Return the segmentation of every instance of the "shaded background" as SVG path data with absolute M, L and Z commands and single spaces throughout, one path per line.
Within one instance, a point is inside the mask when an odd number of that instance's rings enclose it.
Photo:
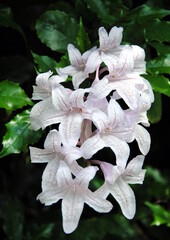
M 87 206 L 85 206 L 80 222 L 79 226 L 73 234 L 69 235 L 64 234 L 62 228 L 60 202 L 49 207 L 45 207 L 36 201 L 37 194 L 41 192 L 41 177 L 45 165 L 37 164 L 30 164 L 29 151 L 27 150 L 18 154 L 11 154 L 0 159 L 0 239 L 4 240 L 7 239 L 17 240 L 24 239 L 86 239 L 106 239 L 151 240 L 168 239 L 170 232 L 168 225 L 170 226 L 170 216 L 169 211 L 170 207 L 169 184 L 170 175 L 169 152 L 170 147 L 169 140 L 169 130 L 170 116 L 169 112 L 170 102 L 168 96 L 162 94 L 162 115 L 158 116 L 157 123 L 153 123 L 148 130 L 150 132 L 152 141 L 151 149 L 146 158 L 144 167 L 147 169 L 146 177 L 143 185 L 132 186 L 135 192 L 137 203 L 137 212 L 135 218 L 129 221 L 124 218 L 117 203 L 109 196 L 109 200 L 114 204 L 114 208 L 110 214 L 99 214 L 95 212 Z M 92 7 L 87 7 L 89 1 L 45 1 L 41 0 L 23 1 L 2 1 L 1 9 L 5 6 L 11 9 L 14 21 L 18 24 L 0 24 L 0 80 L 8 79 L 8 80 L 19 83 L 29 97 L 31 97 L 36 75 L 35 67 L 37 63 L 33 57 L 32 52 L 42 56 L 47 56 L 53 59 L 58 63 L 64 52 L 53 51 L 45 44 L 40 39 L 37 35 L 35 25 L 38 18 L 47 10 L 62 10 L 72 17 L 78 22 L 81 16 L 86 30 L 92 43 L 98 38 L 97 29 L 101 26 L 105 26 L 109 29 L 112 25 L 106 21 L 102 21 Z M 168 1 L 110 1 L 114 7 L 115 14 L 120 14 L 121 6 L 130 12 L 137 7 L 147 4 L 151 6 L 165 9 L 169 9 Z M 133 38 L 125 22 L 125 40 L 133 44 L 138 44 L 145 48 L 148 58 L 151 59 L 157 57 L 157 51 L 153 48 L 149 48 L 140 37 L 135 35 L 141 34 L 139 30 L 133 26 Z M 1 130 L 0 135 L 1 141 L 6 131 L 5 124 L 14 117 L 16 113 L 20 113 L 21 109 L 10 113 L 0 108 L 0 117 Z M 105 151 L 97 153 L 97 157 L 102 159 L 106 158 L 111 159 L 113 154 L 107 149 L 103 150 Z M 44 132 L 40 140 L 34 145 L 42 148 L 46 133 Z M 132 156 L 135 156 L 137 152 L 135 144 L 131 144 Z M 99 175 L 92 187 L 97 186 L 100 182 Z M 113 25 L 121 25 L 118 16 Z M 167 21 L 168 17 L 166 15 L 162 20 Z M 153 220 L 155 224 L 151 226 Z M 135 23 L 135 19 L 131 23 Z M 29 108 L 25 107 L 21 110 Z

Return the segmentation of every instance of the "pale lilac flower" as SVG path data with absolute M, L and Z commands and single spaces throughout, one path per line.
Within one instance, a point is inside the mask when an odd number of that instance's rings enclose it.
M 145 172 L 142 168 L 144 157 L 149 151 L 151 141 L 149 132 L 142 126 L 149 127 L 149 121 L 147 117 L 147 112 L 154 100 L 152 88 L 148 81 L 139 75 L 146 73 L 145 51 L 137 45 L 121 45 L 123 28 L 113 27 L 108 34 L 103 26 L 99 30 L 99 48 L 94 47 L 81 55 L 80 51 L 71 44 L 68 45 L 68 52 L 71 65 L 64 68 L 58 68 L 59 75 L 53 77 L 51 71 L 38 75 L 36 79 L 36 86 L 33 86 L 33 100 L 41 100 L 31 109 L 30 118 L 32 127 L 36 130 L 55 124 L 56 130 L 51 130 L 48 134 L 44 144 L 44 149 L 30 147 L 31 162 L 36 163 L 47 163 L 42 176 L 42 191 L 37 198 L 46 205 L 50 205 L 57 202 L 62 198 L 62 206 L 63 226 L 65 233 L 71 233 L 76 229 L 85 203 L 94 209 L 99 212 L 109 212 L 112 208 L 112 204 L 106 199 L 110 193 L 119 204 L 125 217 L 129 219 L 133 219 L 136 209 L 136 202 L 134 193 L 128 184 L 139 184 L 143 183 Z M 106 147 L 111 149 L 115 155 L 116 165 L 107 162 L 91 159 L 97 152 Z M 99 168 L 91 165 L 98 164 L 104 175 L 105 181 L 103 185 L 93 192 L 88 187 L 90 182 L 94 177 Z M 139 155 L 127 164 L 130 153 L 130 148 L 128 144 L 136 140 L 140 151 L 144 155 Z M 69 74 L 72 78 L 74 90 L 64 87 L 63 83 Z M 88 78 L 91 82 L 90 88 L 83 89 L 79 87 L 82 82 Z
M 88 71 L 88 70 L 85 72 L 86 63 L 90 54 L 97 48 L 95 47 L 87 51 L 81 55 L 80 51 L 71 44 L 68 45 L 68 50 L 69 58 L 71 65 L 63 68 L 60 68 L 56 71 L 61 75 L 65 74 L 71 76 L 72 76 L 72 80 L 74 88 L 75 89 L 77 89 L 82 82 L 86 79 L 91 71 Z
M 144 49 L 143 49 L 140 47 L 136 45 L 133 45 L 131 46 L 133 51 L 134 66 L 133 71 L 136 72 L 140 74 L 145 74 L 146 72 L 146 68 L 145 53 Z
M 145 88 L 146 84 L 142 77 L 137 73 L 132 70 L 134 70 L 134 66 L 133 53 L 132 49 L 130 46 L 126 46 L 124 50 L 121 53 L 118 62 L 116 66 L 112 66 L 111 64 L 107 63 L 110 69 L 110 73 L 103 78 L 94 85 L 91 92 L 91 97 L 98 99 L 102 99 L 104 98 L 112 92 L 110 91 L 116 90 L 116 92 L 125 102 L 132 110 L 134 110 L 138 108 L 138 103 L 140 99 L 141 94 L 138 88 L 142 89 Z
M 88 204 L 91 207 L 95 210 L 99 212 L 109 212 L 112 208 L 112 204 L 108 201 L 99 197 L 88 189 L 89 182 L 93 179 L 98 168 L 93 166 L 84 168 L 76 177 L 77 178 L 72 179 L 71 173 L 68 167 L 64 162 L 60 162 L 60 165 L 57 173 L 56 180 L 56 186 L 45 191 L 38 195 L 37 199 L 46 205 L 50 205 L 57 202 L 62 198 L 62 208 L 63 226 L 65 233 L 71 233 L 77 228 L 79 221 L 81 215 L 84 207 L 84 203 Z
M 60 76 L 56 75 L 52 76 L 51 77 L 52 73 L 51 71 L 48 72 L 39 74 L 36 79 L 36 82 L 37 86 L 33 86 L 33 95 L 32 99 L 35 100 L 43 100 L 36 104 L 35 104 L 30 113 L 31 124 L 34 130 L 42 129 L 48 126 L 48 119 L 47 116 L 52 119 L 54 119 L 54 113 L 55 115 L 55 123 L 58 123 L 63 120 L 64 116 L 59 113 L 58 114 L 56 118 L 56 112 L 54 106 L 52 102 L 52 88 L 55 84 L 55 87 L 61 88 L 62 86 L 60 83 L 65 81 L 67 77 L 66 75 Z M 46 120 L 47 122 L 45 125 Z
M 134 121 L 136 119 L 131 119 L 131 123 L 126 123 L 126 117 L 124 112 L 119 105 L 115 100 L 111 99 L 108 105 L 108 113 L 107 115 L 101 111 L 96 112 L 92 114 L 92 118 L 93 122 L 96 126 L 97 127 L 96 134 L 85 141 L 82 145 L 80 149 L 83 157 L 88 159 L 92 157 L 96 152 L 105 147 L 110 147 L 115 154 L 116 156 L 117 163 L 120 163 L 120 165 L 124 166 L 129 156 L 129 152 L 130 152 L 127 142 L 131 142 L 133 138 L 134 124 L 133 120 Z
M 100 44 L 99 48 L 94 51 L 89 57 L 86 65 L 85 72 L 88 71 L 94 72 L 96 70 L 97 66 L 103 62 L 107 65 L 108 62 L 112 62 L 112 64 L 116 64 L 117 58 L 124 47 L 125 46 L 120 46 L 120 44 L 122 40 L 122 36 L 123 28 L 121 27 L 113 27 L 108 34 L 105 28 L 104 27 L 100 27 L 102 28 L 99 28 L 99 40 Z
M 62 138 L 60 133 L 56 130 L 51 130 L 49 134 L 47 136 L 44 145 L 44 149 L 40 149 L 35 147 L 30 147 L 31 162 L 34 163 L 48 163 L 43 173 L 42 182 L 42 187 L 43 191 L 47 189 L 51 186 L 51 187 L 55 185 L 56 183 L 56 174 L 58 170 L 60 162 L 61 161 L 63 161 L 67 163 L 73 171 L 74 173 L 74 168 L 79 166 L 77 166 L 73 162 L 81 157 L 79 149 L 75 146 L 65 146 L 61 145 L 61 140 Z
M 49 97 L 51 97 L 52 86 L 55 84 L 55 85 L 65 81 L 67 77 L 67 75 L 57 76 L 59 75 L 50 76 L 54 73 L 51 71 L 49 71 L 45 73 L 40 73 L 36 78 L 36 82 L 37 86 L 33 86 L 33 94 L 32 99 L 35 100 L 43 100 Z
M 105 180 L 104 187 L 105 188 L 101 190 L 106 192 L 104 194 L 106 197 L 109 193 L 110 194 L 114 197 L 119 204 L 121 208 L 122 212 L 126 218 L 131 219 L 134 217 L 136 210 L 136 203 L 135 196 L 133 191 L 128 184 L 142 184 L 144 178 L 145 172 L 146 171 L 142 169 L 142 167 L 144 160 L 144 156 L 140 155 L 138 155 L 138 156 L 131 160 L 126 167 L 119 166 L 119 165 L 115 166 L 109 163 L 96 160 L 93 161 L 98 164 L 99 164 L 104 174 Z

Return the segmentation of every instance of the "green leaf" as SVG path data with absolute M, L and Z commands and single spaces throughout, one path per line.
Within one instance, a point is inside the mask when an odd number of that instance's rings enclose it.
M 151 21 L 146 23 L 145 26 L 145 31 L 144 29 L 146 41 L 157 41 L 162 42 L 166 41 L 169 42 L 170 40 L 170 30 L 169 32 L 170 26 L 170 22 L 166 21 L 162 21 L 158 19 L 157 20 Z
M 154 92 L 154 96 L 155 98 L 154 102 L 153 102 L 151 107 L 147 113 L 148 118 L 151 123 L 156 123 L 160 121 L 161 120 L 162 112 L 162 101 L 161 94 L 157 92 Z
M 167 55 L 165 54 L 170 53 L 170 46 L 166 44 L 154 41 L 155 42 L 148 42 L 148 46 L 149 45 L 152 47 L 156 49 L 158 56 L 161 55 Z
M 52 58 L 51 58 L 47 56 L 41 56 L 32 52 L 32 53 L 34 60 L 35 64 L 39 65 L 38 66 L 38 72 L 46 72 L 50 70 L 55 74 L 56 74 L 56 67 L 58 63 Z
M 75 40 L 77 36 L 78 30 L 78 25 L 74 18 L 70 17 L 67 13 L 57 10 L 51 10 L 42 14 L 36 23 L 36 28 L 38 36 L 43 43 L 44 43 L 53 50 L 56 51 L 65 53 L 68 44 L 71 43 L 76 44 Z
M 137 18 L 138 22 L 142 24 L 142 23 L 154 20 L 155 19 L 161 19 L 166 16 L 169 15 L 170 15 L 170 10 L 163 9 L 156 7 L 149 6 L 144 4 L 136 8 L 129 12 L 126 18 L 128 17 L 128 19 L 133 20 L 135 19 L 133 18 Z
M 151 210 L 153 215 L 154 221 L 152 222 L 152 226 L 158 226 L 162 224 L 166 224 L 169 228 L 170 226 L 170 212 L 169 212 L 164 208 L 160 205 L 158 204 L 153 204 L 149 202 L 145 202 L 145 203 Z
M 69 65 L 70 65 L 70 63 L 68 53 L 66 53 L 66 54 L 62 56 L 60 62 L 57 64 L 56 69 L 61 68 L 63 68 Z
M 5 27 L 10 27 L 18 31 L 24 38 L 25 40 L 25 36 L 23 31 L 19 24 L 16 23 L 13 18 L 13 13 L 10 7 L 8 7 L 4 5 L 1 5 L 0 3 L 0 26 Z
M 157 92 L 162 93 L 170 97 L 170 83 L 169 79 L 165 77 L 162 75 L 145 75 L 145 77 L 150 83 L 153 89 Z
M 77 41 L 81 51 L 84 52 L 87 50 L 89 50 L 91 46 L 90 40 L 88 35 L 84 28 L 82 20 L 82 18 L 80 18 L 79 30 L 77 38 Z
M 165 73 L 170 74 L 170 54 L 167 54 L 167 55 L 159 57 L 156 58 L 147 62 L 147 67 L 151 73 L 158 74 Z
M 5 80 L 1 82 L 0 83 L 0 108 L 4 108 L 7 110 L 14 110 L 24 107 L 22 106 L 31 105 L 32 107 L 33 103 L 30 98 L 28 98 L 24 91 L 19 85 L 19 84 L 13 82 L 7 81 L 9 80 Z
M 152 181 L 154 181 L 158 184 L 164 185 L 168 182 L 167 181 L 162 174 L 163 173 L 158 170 L 158 169 L 148 166 L 146 167 L 147 173 L 147 174 L 151 179 L 152 177 Z
M 26 110 L 21 113 L 16 115 L 10 122 L 6 124 L 6 128 L 7 130 L 5 135 L 3 138 L 3 143 L 2 141 L 3 147 L 3 148 L 1 152 L 0 153 L 0 158 L 13 153 L 20 153 L 20 152 L 25 150 L 29 144 L 33 144 L 39 140 L 43 131 L 40 130 L 36 132 L 32 129 L 30 121 L 30 111 L 28 110 Z
M 88 6 L 91 10 L 97 14 L 98 18 L 102 20 L 105 23 L 110 23 L 115 24 L 113 23 L 117 20 L 116 19 L 113 14 L 111 15 L 110 13 L 108 5 L 107 7 L 104 1 L 100 0 L 86 0 Z

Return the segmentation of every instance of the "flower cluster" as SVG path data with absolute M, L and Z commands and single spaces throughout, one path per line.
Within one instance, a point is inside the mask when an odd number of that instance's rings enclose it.
M 108 34 L 103 26 L 99 30 L 99 48 L 95 47 L 81 54 L 79 50 L 71 44 L 68 45 L 68 50 L 70 65 L 64 68 L 57 69 L 58 75 L 52 75 L 51 71 L 37 75 L 32 99 L 36 100 L 40 100 L 32 109 L 30 117 L 32 126 L 35 130 L 44 129 L 48 126 L 53 125 L 45 140 L 44 149 L 30 147 L 31 159 L 32 163 L 47 163 L 42 176 L 42 191 L 37 198 L 46 205 L 50 205 L 57 202 L 62 198 L 62 210 L 63 226 L 65 233 L 71 233 L 76 229 L 85 203 L 98 212 L 109 212 L 112 208 L 112 203 L 106 199 L 110 193 L 119 204 L 124 216 L 129 219 L 133 219 L 136 209 L 134 192 L 128 184 L 141 184 L 144 178 L 145 172 L 142 168 L 144 157 L 148 152 L 150 147 L 150 136 L 147 130 L 143 126 L 147 127 L 149 124 L 146 113 L 154 99 L 152 90 L 148 81 L 141 76 L 145 71 L 145 54 L 143 49 L 138 46 L 132 45 L 121 45 L 123 28 L 114 26 Z M 106 161 L 108 159 L 98 160 L 93 156 L 104 147 L 109 147 L 113 152 L 113 158 L 117 164 Z M 99 170 L 103 172 L 104 180 L 103 185 L 93 191 L 88 188 L 90 182 Z M 136 157 L 129 161 L 130 151 L 129 143 L 137 141 L 140 153 Z M 72 77 L 72 87 L 68 87 L 66 80 L 68 76 Z

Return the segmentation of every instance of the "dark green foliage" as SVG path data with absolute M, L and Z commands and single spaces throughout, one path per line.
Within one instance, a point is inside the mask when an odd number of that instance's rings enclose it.
M 27 97 L 24 91 L 19 85 L 19 84 L 13 82 L 7 81 L 9 80 L 5 80 L 1 82 L 0 83 L 0 108 L 4 108 L 7 110 L 15 110 L 23 107 L 24 106 L 29 105 L 33 106 L 33 102 Z
M 36 24 L 36 28 L 38 36 L 43 43 L 44 43 L 54 51 L 65 52 L 69 43 L 73 43 L 75 44 L 78 31 L 78 25 L 75 20 L 66 13 L 62 11 L 56 10 L 50 10 L 52 11 L 48 11 L 41 15 Z
M 21 153 L 19 152 L 24 151 L 27 149 L 28 145 L 33 144 L 38 141 L 41 136 L 41 130 L 37 132 L 34 131 L 31 126 L 30 119 L 30 110 L 26 110 L 21 113 L 16 115 L 11 121 L 6 124 L 6 130 L 7 130 L 2 142 L 3 146 L 3 148 L 1 152 L 0 153 L 0 158 L 1 158 L 12 153 Z

